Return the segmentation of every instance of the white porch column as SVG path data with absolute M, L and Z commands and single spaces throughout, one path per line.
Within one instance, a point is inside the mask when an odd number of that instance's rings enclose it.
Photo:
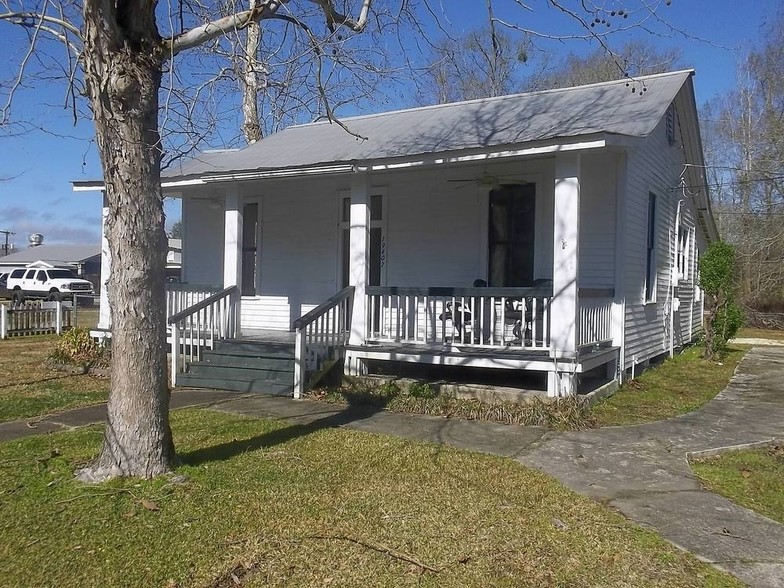
M 351 330 L 349 340 L 349 344 L 363 344 L 365 339 L 367 312 L 367 304 L 366 289 L 368 277 L 369 255 L 368 247 L 369 237 L 369 178 L 367 172 L 359 171 L 352 175 L 350 209 L 350 244 L 349 267 L 349 282 L 355 289 L 352 315 Z
M 230 186 L 225 193 L 224 220 L 224 260 L 223 287 L 237 286 L 240 292 L 236 297 L 234 316 L 235 324 L 235 334 L 240 335 L 241 312 L 242 266 L 242 231 L 243 225 L 241 200 L 237 186 Z
M 576 357 L 577 351 L 576 321 L 578 309 L 578 289 L 579 227 L 580 167 L 580 154 L 564 153 L 556 155 L 554 202 L 553 297 L 550 308 L 551 326 L 551 344 L 558 357 Z M 576 377 L 572 371 L 548 373 L 548 396 L 564 396 L 576 394 Z
M 100 329 L 110 330 L 111 326 L 111 312 L 108 297 L 108 284 L 111 268 L 111 257 L 107 235 L 107 221 L 109 210 L 105 192 L 102 192 L 103 201 L 102 205 L 101 250 L 100 284 L 99 299 L 99 321 L 97 327 Z

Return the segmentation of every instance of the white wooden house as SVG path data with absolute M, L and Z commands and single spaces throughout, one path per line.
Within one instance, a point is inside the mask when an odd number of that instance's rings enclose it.
M 618 381 L 642 364 L 696 338 L 701 328 L 702 300 L 696 284 L 696 257 L 718 235 L 710 210 L 691 70 L 634 79 L 342 119 L 353 135 L 328 120 L 291 127 L 241 150 L 206 152 L 166 175 L 163 193 L 183 199 L 182 283 L 169 295 L 175 373 L 180 383 L 290 393 L 292 382 L 274 388 L 269 382 L 293 377 L 295 395 L 305 387 L 311 375 L 332 360 L 344 358 L 347 373 L 361 373 L 380 365 L 426 364 L 542 372 L 549 396 L 574 394 L 583 375 L 601 372 Z M 249 356 L 279 357 L 280 361 L 257 372 Z M 222 362 L 230 345 L 245 359 Z M 274 351 L 254 353 L 270 338 L 277 341 Z M 202 360 L 192 365 L 182 362 L 183 352 Z M 102 327 L 109 327 L 108 309 L 103 308 Z M 76 183 L 76 189 L 94 189 L 96 184 Z M 201 345 L 219 348 L 202 356 Z

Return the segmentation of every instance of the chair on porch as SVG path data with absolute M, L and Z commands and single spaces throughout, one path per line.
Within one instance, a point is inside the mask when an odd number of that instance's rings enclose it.
M 504 321 L 505 325 L 512 325 L 512 334 L 514 338 L 512 341 L 506 342 L 506 346 L 519 345 L 524 342 L 529 345 L 533 343 L 534 303 L 534 297 L 526 297 L 524 298 L 506 298 L 504 305 Z M 535 279 L 532 285 L 534 288 L 548 286 L 552 286 L 552 280 L 547 278 Z
M 506 346 L 519 345 L 523 342 L 523 334 L 522 330 L 524 314 L 526 323 L 526 335 L 530 337 L 530 324 L 533 320 L 533 314 L 529 304 L 525 299 L 515 298 L 507 298 L 504 303 L 504 326 L 512 325 L 512 334 L 514 339 L 506 342 Z

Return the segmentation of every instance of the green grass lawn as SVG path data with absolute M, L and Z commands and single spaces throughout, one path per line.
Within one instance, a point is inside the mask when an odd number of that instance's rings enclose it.
M 45 366 L 45 360 L 54 348 L 57 338 L 54 334 L 45 336 L 23 337 L 0 340 L 0 422 L 33 417 L 69 408 L 91 404 L 105 400 L 108 394 L 108 380 L 100 379 L 86 375 L 71 375 Z
M 728 452 L 717 457 L 693 461 L 692 467 L 707 489 L 722 495 L 745 507 L 778 521 L 784 524 L 784 445 L 775 445 L 768 448 Z
M 83 486 L 72 479 L 73 470 L 96 454 L 102 435 L 99 426 L 0 444 L 0 579 L 8 586 L 236 586 L 232 574 L 242 586 L 686 586 L 740 586 L 734 579 L 695 559 L 601 505 L 577 495 L 551 479 L 511 460 L 395 438 L 340 429 L 321 430 L 194 409 L 173 412 L 173 429 L 183 464 L 177 471 L 185 480 L 117 481 L 94 487 Z
M 703 348 L 695 345 L 673 358 L 669 358 L 660 365 L 646 371 L 636 379 L 627 382 L 612 396 L 596 405 L 592 412 L 598 426 L 625 425 L 660 420 L 690 412 L 704 405 L 726 387 L 737 365 L 748 350 L 745 346 L 732 346 L 721 362 L 711 362 L 702 358 Z

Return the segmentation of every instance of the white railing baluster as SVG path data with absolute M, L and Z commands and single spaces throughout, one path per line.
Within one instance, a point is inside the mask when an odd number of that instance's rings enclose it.
M 355 287 L 347 287 L 325 302 L 298 319 L 294 321 L 295 343 L 294 398 L 300 398 L 306 389 L 309 369 L 321 369 L 327 361 L 333 361 L 342 357 L 344 344 L 348 341 L 350 330 L 350 306 Z M 366 325 L 370 333 L 377 333 L 374 326 L 374 298 L 371 293 L 368 297 L 367 320 Z

